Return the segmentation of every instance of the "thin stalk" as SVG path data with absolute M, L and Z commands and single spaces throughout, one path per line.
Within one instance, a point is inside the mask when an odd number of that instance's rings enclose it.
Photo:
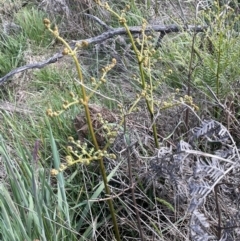
M 220 34 L 219 41 L 218 54 L 217 58 L 218 58 L 217 62 L 217 66 L 216 79 L 216 94 L 217 98 L 219 98 L 220 82 L 220 67 L 221 51 L 221 32 Z
M 88 105 L 88 99 L 84 85 L 81 85 L 83 96 L 83 103 L 85 111 L 85 115 L 87 119 L 87 122 L 91 137 L 96 150 L 99 150 L 99 147 L 93 128 L 90 113 Z M 115 212 L 113 204 L 112 199 L 108 199 L 107 201 L 109 206 L 109 208 L 111 215 L 115 233 L 115 238 L 119 241 L 121 240 L 120 237 L 117 221 Z M 110 196 L 111 195 L 110 190 L 108 184 L 106 172 L 105 167 L 103 162 L 103 158 L 102 157 L 99 161 L 100 169 L 104 184 L 106 194 Z M 83 83 L 83 77 L 80 65 L 77 59 L 76 55 L 73 55 L 73 59 L 74 59 L 78 74 L 81 83 Z
M 130 39 L 131 45 L 132 43 L 133 49 L 134 51 L 138 61 L 138 65 L 139 67 L 142 84 L 142 89 L 145 90 L 146 86 L 145 75 L 144 77 L 143 61 L 143 57 L 141 53 L 139 56 L 139 52 L 134 42 L 133 36 L 132 35 L 126 23 L 123 24 L 123 25 L 125 28 Z M 149 113 L 150 113 L 151 123 L 152 121 L 152 127 L 154 138 L 156 148 L 159 148 L 159 144 L 157 136 L 157 131 L 156 124 L 154 118 L 154 111 L 152 107 L 151 106 L 150 102 L 146 97 L 145 99 Z
M 217 60 L 217 64 L 216 81 L 216 94 L 217 98 L 219 98 L 220 86 L 220 74 L 221 68 L 220 64 L 221 60 L 221 52 L 222 38 L 223 32 L 222 34 L 221 26 L 220 11 L 220 7 L 218 2 L 218 19 L 217 17 L 218 25 L 218 30 L 220 31 L 219 35 L 218 44 L 218 49 Z M 217 107 L 215 107 L 215 117 L 218 118 L 219 116 L 219 108 Z
M 193 70 L 193 66 L 192 68 L 193 63 L 194 53 L 195 53 L 194 49 L 196 34 L 195 32 L 192 40 L 191 53 L 189 67 L 187 85 L 187 95 L 190 96 L 191 92 L 191 78 Z M 189 120 L 189 108 L 187 108 L 186 111 L 185 120 L 185 124 L 188 130 L 189 126 L 188 124 Z
M 124 137 L 126 145 L 127 145 L 128 164 L 129 177 L 131 189 L 132 199 L 134 207 L 137 220 L 137 223 L 139 232 L 140 240 L 143 241 L 144 241 L 144 238 L 142 230 L 140 217 L 138 208 L 137 207 L 136 199 L 135 194 L 135 189 L 132 176 L 132 168 L 130 158 L 130 153 L 132 145 L 131 146 L 130 140 L 125 133 Z M 124 133 L 126 130 L 125 128 Z
M 142 47 L 142 49 L 140 53 L 136 46 L 132 35 L 127 24 L 126 25 L 126 20 L 114 11 L 108 6 L 108 4 L 103 5 L 100 1 L 96 1 L 97 3 L 98 4 L 103 7 L 119 19 L 119 22 L 123 25 L 126 30 L 128 37 L 129 35 L 130 41 L 137 59 L 142 83 L 142 89 L 145 90 L 146 88 L 146 84 L 143 66 L 143 62 L 144 58 L 142 52 L 143 48 L 143 44 Z M 146 98 L 145 99 L 149 113 L 150 113 L 150 117 L 152 124 L 152 129 L 154 137 L 155 144 L 156 148 L 159 148 L 159 144 L 157 136 L 157 131 L 156 124 L 154 118 L 154 111 L 151 107 L 150 101 Z
M 87 119 L 88 128 L 90 132 L 91 137 L 96 150 L 99 150 L 99 146 L 93 129 L 92 122 L 88 105 L 88 99 L 89 99 L 86 94 L 86 91 L 84 85 L 81 85 L 83 97 L 83 103 L 85 111 L 85 115 Z M 109 208 L 111 215 L 115 233 L 115 236 L 116 240 L 121 241 L 120 236 L 117 221 L 115 212 L 113 204 L 112 199 L 108 199 L 107 201 L 109 206 Z M 110 196 L 111 195 L 110 190 L 108 184 L 105 167 L 103 162 L 103 158 L 102 157 L 99 161 L 100 169 L 104 184 L 106 194 Z M 83 77 L 80 65 L 75 54 L 74 53 L 73 57 L 77 70 L 80 81 L 83 83 Z
M 93 144 L 96 150 L 99 150 L 99 146 L 97 141 L 96 138 L 92 124 L 92 122 L 88 105 L 89 97 L 87 96 L 85 88 L 83 84 L 84 83 L 83 78 L 83 76 L 79 62 L 76 55 L 76 49 L 72 50 L 70 46 L 63 38 L 59 36 L 58 31 L 53 31 L 50 27 L 50 25 L 45 25 L 52 34 L 59 40 L 63 43 L 68 50 L 68 54 L 71 55 L 74 60 L 78 75 L 81 85 L 82 94 L 83 98 L 78 102 L 83 104 L 87 121 L 88 128 L 93 142 Z M 112 199 L 108 199 L 107 202 L 108 202 L 109 208 L 111 215 L 114 228 L 115 236 L 116 240 L 119 241 L 121 240 L 120 237 L 117 221 Z M 103 161 L 102 157 L 99 161 L 100 169 L 104 184 L 106 194 L 110 196 L 111 195 L 107 180 L 106 172 Z
M 87 120 L 88 127 L 93 143 L 97 151 L 98 149 L 99 151 L 99 146 L 97 141 L 96 138 L 92 124 L 90 113 L 90 111 L 88 105 L 88 99 L 89 99 L 86 94 L 86 91 L 84 85 L 82 85 L 81 86 L 83 98 L 83 102 L 82 103 L 84 107 L 85 111 L 85 115 Z M 83 84 L 83 77 L 80 65 L 75 54 L 71 57 L 73 57 L 76 67 L 80 81 Z
M 57 39 L 63 43 L 68 50 L 69 51 L 69 55 L 71 55 L 74 60 L 80 82 L 82 83 L 81 87 L 83 98 L 82 104 L 83 104 L 87 121 L 88 126 L 93 143 L 96 149 L 99 150 L 98 144 L 95 136 L 92 124 L 90 115 L 90 111 L 88 107 L 88 101 L 89 99 L 86 93 L 86 92 L 85 88 L 83 84 L 84 82 L 82 73 L 80 65 L 76 55 L 76 50 L 72 50 L 72 49 L 68 43 L 61 37 L 52 30 L 49 27 L 49 31 L 54 34 Z

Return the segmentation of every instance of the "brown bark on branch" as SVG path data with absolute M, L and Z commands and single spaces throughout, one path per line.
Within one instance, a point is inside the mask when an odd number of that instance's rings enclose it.
M 164 35 L 168 33 L 176 33 L 182 31 L 202 32 L 207 28 L 205 27 L 189 25 L 186 29 L 186 27 L 182 27 L 175 25 L 170 25 L 166 26 L 162 25 L 150 25 L 146 27 L 145 33 L 148 34 L 152 32 L 159 32 Z M 29 69 L 37 68 L 39 69 L 45 67 L 46 65 L 51 64 L 56 62 L 61 58 L 63 57 L 62 53 L 56 53 L 50 58 L 44 61 L 26 65 L 18 68 L 14 69 L 0 79 L 0 85 L 2 84 L 8 79 L 17 73 L 22 72 Z M 112 28 L 110 27 L 107 31 L 95 37 L 90 38 L 83 40 L 72 40 L 70 44 L 70 45 L 73 49 L 76 43 L 88 42 L 88 44 L 96 44 L 104 41 L 117 35 L 122 35 L 126 34 L 126 29 L 124 28 Z M 142 30 L 142 26 L 134 26 L 129 28 L 132 34 L 140 34 Z

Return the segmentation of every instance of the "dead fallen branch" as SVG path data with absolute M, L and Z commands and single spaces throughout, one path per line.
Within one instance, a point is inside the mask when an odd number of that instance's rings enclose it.
M 149 34 L 155 32 L 160 32 L 162 36 L 168 33 L 175 33 L 183 31 L 200 32 L 202 32 L 207 28 L 205 27 L 189 25 L 188 27 L 182 27 L 175 25 L 163 26 L 165 25 L 149 25 L 146 29 L 146 34 Z M 44 61 L 36 63 L 30 64 L 14 69 L 0 79 L 0 84 L 2 84 L 8 79 L 14 75 L 21 72 L 25 71 L 25 70 L 37 68 L 39 69 L 45 67 L 45 66 L 56 62 L 61 58 L 63 57 L 62 53 L 56 53 L 50 58 Z M 105 32 L 95 37 L 90 38 L 83 40 L 72 40 L 70 44 L 71 47 L 74 47 L 76 43 L 88 42 L 89 46 L 91 44 L 95 44 L 100 43 L 108 39 L 118 35 L 122 35 L 126 34 L 126 29 L 124 28 L 107 28 L 109 29 Z M 142 30 L 142 26 L 134 26 L 129 28 L 132 34 L 140 34 Z
M 62 53 L 58 53 L 56 54 L 50 58 L 44 61 L 31 64 L 30 64 L 14 69 L 4 76 L 5 77 L 0 78 L 0 84 L 2 84 L 8 79 L 12 76 L 16 74 L 24 71 L 30 69 L 38 68 L 39 69 L 45 67 L 46 65 L 54 63 L 59 59 L 63 57 Z

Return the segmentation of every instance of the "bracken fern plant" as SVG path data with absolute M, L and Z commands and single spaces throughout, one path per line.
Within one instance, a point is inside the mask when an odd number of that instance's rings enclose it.
M 239 61 L 239 35 L 237 27 L 240 19 L 234 10 L 228 5 L 220 6 L 218 2 L 216 2 L 208 12 L 203 12 L 199 14 L 199 19 L 205 20 L 205 23 L 209 23 L 208 30 L 203 34 L 199 40 L 202 42 L 198 44 L 198 52 L 202 60 L 200 65 L 195 70 L 194 77 L 196 84 L 203 83 L 203 89 L 207 85 L 212 89 L 218 98 L 222 98 L 226 97 L 231 89 L 231 86 L 236 82 L 239 75 L 239 69 L 238 65 Z

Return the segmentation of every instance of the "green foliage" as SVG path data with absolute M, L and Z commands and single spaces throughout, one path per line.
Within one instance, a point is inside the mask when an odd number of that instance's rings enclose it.
M 26 48 L 26 44 L 24 36 L 21 34 L 16 35 L 12 36 L 9 36 L 5 34 L 0 32 L 0 76 L 4 76 L 5 74 L 9 72 L 13 69 L 19 66 L 24 64 L 24 51 Z
M 209 20 L 209 22 L 215 22 L 211 26 L 206 33 L 199 38 L 198 51 L 201 59 L 201 63 L 197 66 L 193 74 L 193 82 L 198 85 L 200 81 L 204 84 L 199 86 L 206 89 L 206 85 L 210 86 L 213 91 L 215 92 L 217 97 L 221 98 L 225 98 L 231 90 L 231 86 L 237 81 L 240 73 L 239 68 L 240 49 L 239 45 L 240 41 L 240 35 L 235 31 L 234 26 L 239 23 L 239 17 L 237 17 L 235 12 L 231 9 L 227 10 L 226 6 L 221 7 L 217 5 L 217 6 L 207 14 L 203 14 L 204 18 Z
M 88 240 L 94 235 L 93 230 L 102 225 L 102 223 L 96 220 L 91 225 L 85 221 L 92 217 L 89 215 L 95 215 L 99 212 L 98 203 L 94 202 L 100 195 L 104 188 L 104 184 L 100 183 L 95 187 L 93 187 L 93 192 L 85 190 L 87 197 L 93 201 L 88 203 L 84 194 L 79 197 L 67 196 L 70 192 L 65 189 L 71 186 L 63 173 L 57 173 L 57 183 L 53 182 L 44 159 L 44 153 L 42 153 L 40 142 L 36 142 L 39 148 L 34 149 L 33 155 L 26 149 L 16 143 L 15 150 L 15 154 L 10 154 L 6 145 L 3 139 L 1 139 L 0 148 L 0 153 L 3 159 L 7 174 L 7 183 L 2 182 L 0 186 L 1 191 L 0 196 L 1 211 L 0 218 L 0 236 L 2 240 L 27 240 L 31 241 L 37 239 L 48 241 L 54 240 Z M 61 164 L 59 152 L 50 128 L 49 136 L 52 153 L 53 167 L 59 169 Z M 108 176 L 109 181 L 121 165 L 121 161 L 111 172 Z M 78 182 L 77 190 L 77 194 L 82 188 Z M 82 232 L 81 239 L 79 239 L 79 234 L 78 230 Z M 44 163 L 44 168 L 41 164 Z M 97 227 L 93 228 L 94 224 Z
M 69 92 L 74 91 L 75 88 L 72 79 L 75 77 L 71 70 L 66 66 L 58 67 L 54 67 L 50 66 L 35 72 L 34 74 L 35 76 L 34 81 L 32 82 L 30 88 L 31 86 L 32 91 L 36 91 L 39 95 L 39 98 L 41 98 L 41 102 L 47 105 L 51 104 L 56 105 L 57 102 L 61 102 L 55 97 L 59 96 L 59 92 L 63 93 L 62 94 L 62 100 L 65 99 L 69 99 Z M 67 71 L 65 70 L 68 69 Z
M 189 79 L 188 75 L 190 71 L 191 75 L 190 79 L 191 85 L 193 85 L 208 95 L 210 94 L 208 88 L 209 86 L 218 98 L 224 99 L 231 90 L 231 86 L 237 81 L 240 74 L 239 69 L 240 47 L 240 37 L 235 28 L 239 23 L 239 18 L 233 10 L 229 9 L 225 6 L 214 5 L 212 9 L 200 12 L 197 21 L 203 26 L 207 23 L 209 26 L 205 32 L 196 34 L 192 33 L 179 34 L 173 38 L 168 35 L 162 42 L 162 46 L 159 50 L 162 64 L 159 65 L 161 71 L 157 71 L 157 73 L 162 71 L 162 76 L 168 84 L 174 87 L 187 86 Z M 193 52 L 192 69 L 189 70 L 189 66 L 191 56 L 191 52 Z M 172 70 L 172 74 L 167 74 L 167 70 L 168 68 Z M 192 42 L 195 41 L 193 48 L 192 47 Z
M 3 240 L 31 240 L 38 239 L 47 241 L 52 240 L 77 240 L 77 234 L 70 225 L 70 216 L 73 218 L 68 209 L 68 204 L 66 201 L 63 190 L 64 188 L 64 184 L 61 177 L 60 185 L 56 186 L 56 190 L 54 192 L 49 174 L 38 160 L 37 155 L 39 150 L 37 149 L 33 156 L 21 146 L 16 147 L 17 160 L 10 154 L 3 140 L 1 138 L 0 152 L 2 156 L 8 176 L 8 188 L 7 184 L 1 183 L 1 192 L 0 199 L 2 212 L 1 213 L 1 228 L 0 235 Z M 54 141 L 51 137 L 52 149 L 54 156 L 54 160 L 57 160 L 56 149 L 54 145 Z
M 142 20 L 143 18 L 146 19 L 150 16 L 151 12 L 150 8 L 149 1 L 145 1 L 147 2 L 144 4 L 142 2 L 134 1 L 126 1 L 122 0 L 124 1 L 118 1 L 114 3 L 110 3 L 113 10 L 118 13 L 125 11 L 127 4 L 130 8 L 132 10 L 123 16 L 126 18 L 128 26 L 139 26 L 142 24 Z M 111 26 L 114 27 L 121 27 L 122 25 L 118 22 L 116 18 L 112 18 L 111 21 Z
M 173 212 L 174 212 L 174 207 L 168 202 L 167 201 L 160 198 L 156 198 L 157 201 L 163 205 L 164 205 Z
M 45 16 L 45 13 L 39 11 L 35 8 L 24 8 L 13 15 L 15 24 L 20 28 L 14 33 L 6 33 L 0 30 L 0 76 L 2 76 L 9 72 L 13 69 L 22 65 L 25 63 L 24 56 L 24 51 L 29 47 L 27 44 L 33 43 L 38 46 L 47 46 L 52 40 L 51 35 L 45 29 L 42 24 L 42 20 Z
M 7 182 L 0 185 L 0 203 L 1 207 L 0 222 L 0 235 L 2 240 L 93 240 L 99 237 L 97 233 L 107 223 L 111 222 L 110 212 L 104 201 L 97 202 L 104 190 L 109 195 L 107 188 L 107 182 L 117 173 L 122 161 L 106 176 L 103 163 L 103 157 L 112 158 L 107 152 L 110 141 L 104 148 L 103 152 L 99 151 L 98 142 L 93 140 L 96 132 L 91 133 L 92 139 L 84 143 L 69 141 L 69 136 L 76 138 L 77 134 L 73 127 L 73 120 L 79 112 L 85 112 L 89 130 L 96 119 L 92 120 L 88 108 L 88 103 L 99 99 L 102 105 L 119 110 L 120 125 L 119 132 L 126 128 L 123 117 L 134 115 L 138 106 L 144 106 L 143 100 L 150 117 L 151 127 L 155 125 L 156 117 L 163 115 L 161 111 L 178 105 L 184 102 L 194 108 L 192 98 L 188 96 L 179 101 L 175 99 L 175 93 L 166 98 L 162 84 L 176 88 L 187 87 L 189 83 L 209 97 L 209 86 L 219 99 L 228 97 L 232 85 L 239 79 L 240 73 L 239 63 L 240 47 L 240 38 L 236 30 L 239 24 L 239 19 L 234 17 L 236 13 L 226 11 L 224 7 L 216 6 L 211 10 L 205 11 L 198 15 L 197 22 L 211 25 L 205 32 L 196 34 L 187 32 L 167 35 L 163 38 L 161 47 L 155 51 L 149 37 L 143 33 L 138 40 L 132 34 L 128 33 L 136 59 L 129 61 L 128 73 L 115 73 L 116 89 L 107 81 L 114 78 L 110 75 L 105 75 L 117 64 L 115 59 L 106 65 L 101 64 L 102 73 L 95 78 L 91 77 L 90 71 L 96 66 L 100 66 L 98 61 L 91 63 L 89 69 L 83 70 L 77 54 L 84 44 L 76 46 L 74 50 L 59 36 L 58 29 L 52 26 L 48 19 L 44 20 L 45 26 L 65 45 L 64 54 L 72 56 L 75 62 L 79 79 L 72 72 L 71 68 L 58 66 L 57 68 L 48 67 L 35 72 L 33 81 L 28 87 L 34 97 L 27 98 L 28 106 L 33 107 L 34 112 L 28 115 L 14 114 L 7 112 L 3 112 L 3 121 L 0 129 L 6 141 L 1 140 L 0 153 L 3 157 L 8 175 Z M 23 53 L 28 39 L 32 45 L 45 46 L 52 41 L 47 32 L 41 23 L 46 14 L 33 8 L 24 8 L 18 12 L 15 18 L 16 22 L 22 28 L 22 34 L 15 36 L 1 35 L 0 76 L 23 63 Z M 147 17 L 144 11 L 149 10 L 151 1 L 145 1 L 144 7 L 135 1 L 129 1 L 130 9 L 125 8 L 125 1 L 116 3 L 110 11 L 116 17 L 113 26 L 124 26 L 128 32 L 128 26 L 135 25 L 142 25 L 143 30 L 146 26 L 146 22 L 142 20 L 142 16 Z M 178 211 L 167 201 L 151 192 L 151 197 L 146 193 L 140 197 L 148 196 L 148 202 L 144 204 L 157 208 L 157 204 L 173 214 Z M 128 100 L 128 95 L 122 89 L 123 80 L 119 85 L 119 79 L 126 74 L 126 81 L 134 86 L 133 99 Z M 40 156 L 38 161 L 31 153 L 32 147 L 36 139 L 41 139 L 42 145 L 39 151 Z M 163 233 L 157 221 L 148 217 L 147 226 L 153 226 L 158 236 L 163 238 Z M 152 134 L 151 138 L 155 140 L 155 147 L 159 146 L 159 133 L 157 129 L 143 126 Z M 139 155 L 149 158 L 150 150 L 142 144 L 139 137 L 136 145 L 142 145 L 142 151 Z M 118 210 L 129 213 L 128 204 L 120 198 Z M 99 169 L 95 164 L 91 165 L 93 159 L 99 161 L 104 182 L 100 180 Z M 137 235 L 137 228 L 133 226 L 132 230 L 127 230 L 133 237 Z M 67 162 L 66 153 L 72 155 L 71 166 Z M 86 167 L 82 164 L 86 155 L 90 165 Z M 78 152 L 74 149 L 69 150 L 68 145 L 81 148 Z M 52 118 L 48 120 L 43 117 L 46 111 Z M 106 131 L 109 127 L 107 121 L 102 120 Z M 177 126 L 168 137 L 164 137 L 166 141 L 175 133 Z M 6 143 L 11 143 L 13 150 L 8 150 Z M 165 215 L 161 212 L 158 222 L 162 222 L 161 217 Z M 119 212 L 113 212 L 112 216 L 116 216 Z M 145 187 L 141 187 L 141 191 L 145 192 Z M 125 11 L 119 15 L 120 9 Z M 50 176 L 50 168 L 54 176 Z M 165 227 L 167 231 L 173 227 Z M 128 104 L 123 103 L 127 98 Z M 126 173 L 122 174 L 125 180 Z
M 42 47 L 46 46 L 51 43 L 52 39 L 50 34 L 45 29 L 43 25 L 42 24 L 42 19 L 46 17 L 45 13 L 33 7 L 31 8 L 24 8 L 17 13 L 14 17 L 15 21 L 22 29 L 23 34 L 27 40 L 33 41 L 35 45 L 42 46 Z

